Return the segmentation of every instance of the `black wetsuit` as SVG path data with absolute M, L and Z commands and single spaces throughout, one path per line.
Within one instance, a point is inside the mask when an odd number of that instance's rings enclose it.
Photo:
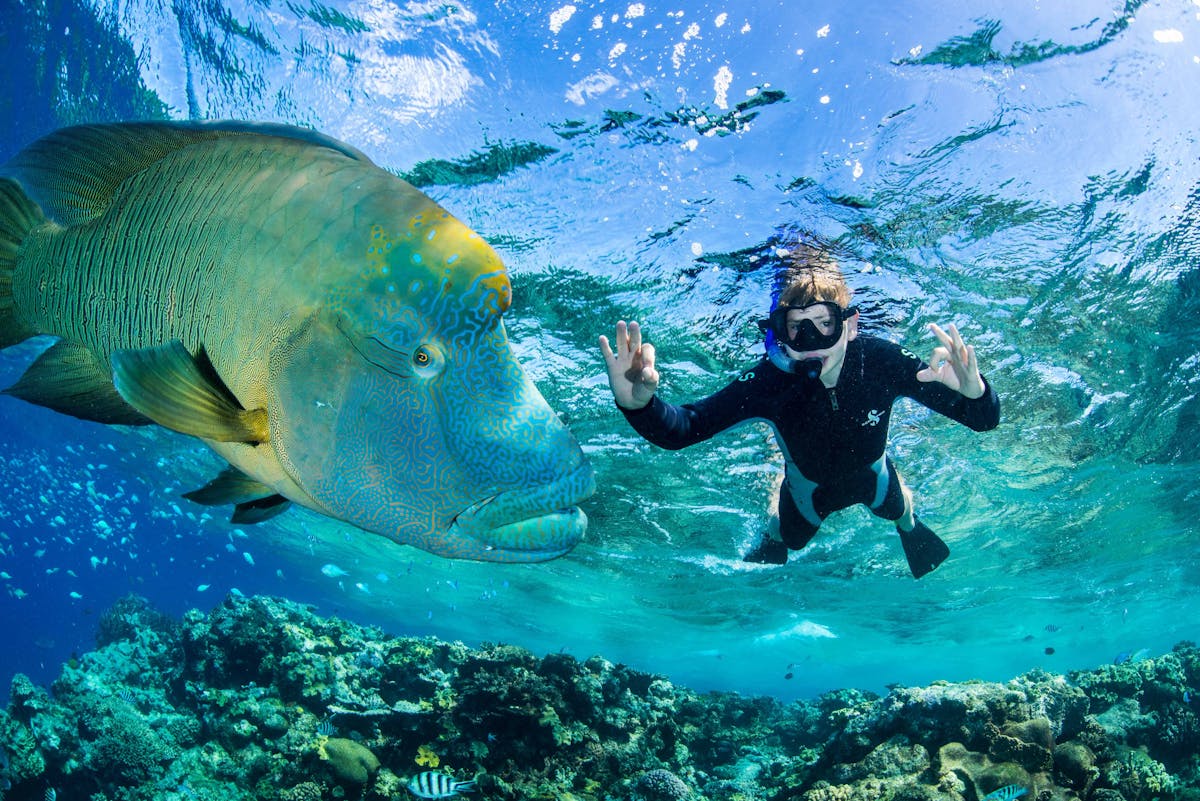
M 849 342 L 837 386 L 827 389 L 819 380 L 786 371 L 766 357 L 719 392 L 695 403 L 676 406 L 655 398 L 641 410 L 621 410 L 634 429 L 652 444 L 676 450 L 704 440 L 738 423 L 754 420 L 767 421 L 774 429 L 787 466 L 779 504 L 780 531 L 783 542 L 793 549 L 805 546 L 828 514 L 861 502 L 882 518 L 896 520 L 903 514 L 904 504 L 898 477 L 885 452 L 892 405 L 902 395 L 977 431 L 993 429 L 999 422 L 999 399 L 989 384 L 982 397 L 972 400 L 938 382 L 920 383 L 915 374 L 927 365 L 899 344 L 862 334 Z

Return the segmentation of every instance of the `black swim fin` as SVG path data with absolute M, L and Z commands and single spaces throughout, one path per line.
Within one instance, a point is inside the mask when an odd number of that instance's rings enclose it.
M 750 563 L 781 565 L 786 564 L 788 559 L 788 548 L 782 541 L 771 538 L 768 534 L 764 534 L 762 539 L 755 548 L 750 551 L 744 556 L 742 561 Z
M 905 555 L 914 578 L 919 579 L 935 569 L 949 556 L 950 550 L 943 540 L 914 516 L 914 528 L 907 532 L 897 528 Z

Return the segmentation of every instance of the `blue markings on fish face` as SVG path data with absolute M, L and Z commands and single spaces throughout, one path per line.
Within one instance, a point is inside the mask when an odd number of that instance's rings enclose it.
M 476 503 L 458 511 L 449 534 L 458 543 L 476 543 L 499 552 L 541 552 L 546 558 L 566 552 L 578 542 L 586 526 L 586 518 L 574 505 L 594 491 L 594 476 L 576 441 L 514 359 L 502 327 L 497 327 L 454 363 L 439 386 L 435 402 L 445 413 L 444 440 L 455 463 L 463 466 L 466 485 L 477 488 Z
M 445 213 L 409 226 L 423 234 L 390 235 L 374 225 L 357 287 L 336 292 L 331 302 L 301 324 L 272 360 L 271 443 L 283 468 L 316 509 L 360 527 L 443 556 L 506 562 L 538 561 L 558 556 L 573 548 L 586 530 L 586 518 L 576 505 L 594 491 L 594 476 L 578 445 L 517 363 L 501 322 L 512 297 L 507 275 L 493 250 Z

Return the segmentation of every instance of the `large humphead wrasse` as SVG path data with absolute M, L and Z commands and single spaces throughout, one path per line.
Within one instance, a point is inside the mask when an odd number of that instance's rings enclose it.
M 314 132 L 279 125 L 133 123 L 65 128 L 29 146 L 0 171 L 0 348 L 42 333 L 59 338 L 7 393 L 78 417 L 108 423 L 160 425 L 204 439 L 231 466 L 190 498 L 206 504 L 235 503 L 235 519 L 249 522 L 269 516 L 292 501 L 392 539 L 445 556 L 505 562 L 537 561 L 561 555 L 578 542 L 587 524 L 577 504 L 594 490 L 593 474 L 574 439 L 531 383 L 512 354 L 501 318 L 512 296 L 504 265 L 484 241 L 415 188 L 374 165 L 356 149 Z

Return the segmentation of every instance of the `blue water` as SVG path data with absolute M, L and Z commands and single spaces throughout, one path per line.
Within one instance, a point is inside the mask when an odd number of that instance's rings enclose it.
M 216 605 L 227 591 L 279 594 L 389 630 L 605 656 L 694 686 L 802 697 L 835 687 L 1010 677 L 1036 667 L 1069 671 L 1197 637 L 1200 540 L 1197 470 L 1200 172 L 1195 121 L 1200 118 L 1200 4 L 1184 2 L 930 2 L 591 3 L 199 2 L 29 0 L 3 6 L 0 160 L 60 124 L 156 115 L 269 119 L 317 126 L 403 174 L 491 241 L 507 262 L 516 292 L 508 328 L 524 366 L 581 440 L 599 475 L 587 541 L 566 558 L 538 566 L 500 566 L 444 561 L 298 510 L 257 527 L 237 527 L 178 496 L 208 480 L 221 465 L 201 444 L 164 431 L 103 428 L 0 397 L 0 634 L 0 683 L 19 670 L 47 684 L 67 657 L 90 647 L 97 616 L 118 597 L 136 591 L 170 613 Z M 928 353 L 927 322 L 955 322 L 978 348 L 983 371 L 1002 396 L 1002 427 L 980 436 L 902 402 L 892 422 L 892 452 L 917 496 L 920 515 L 952 545 L 953 558 L 920 583 L 909 578 L 891 528 L 858 509 L 833 515 L 806 552 L 783 568 L 745 567 L 737 557 L 762 529 L 780 460 L 763 429 L 743 428 L 677 454 L 646 446 L 614 412 L 594 339 L 619 319 L 639 319 L 658 348 L 666 399 L 680 402 L 715 391 L 762 352 L 754 322 L 766 311 L 779 254 L 801 231 L 834 242 L 871 332 Z M 47 342 L 37 341 L 0 353 L 0 383 L 10 384 Z

